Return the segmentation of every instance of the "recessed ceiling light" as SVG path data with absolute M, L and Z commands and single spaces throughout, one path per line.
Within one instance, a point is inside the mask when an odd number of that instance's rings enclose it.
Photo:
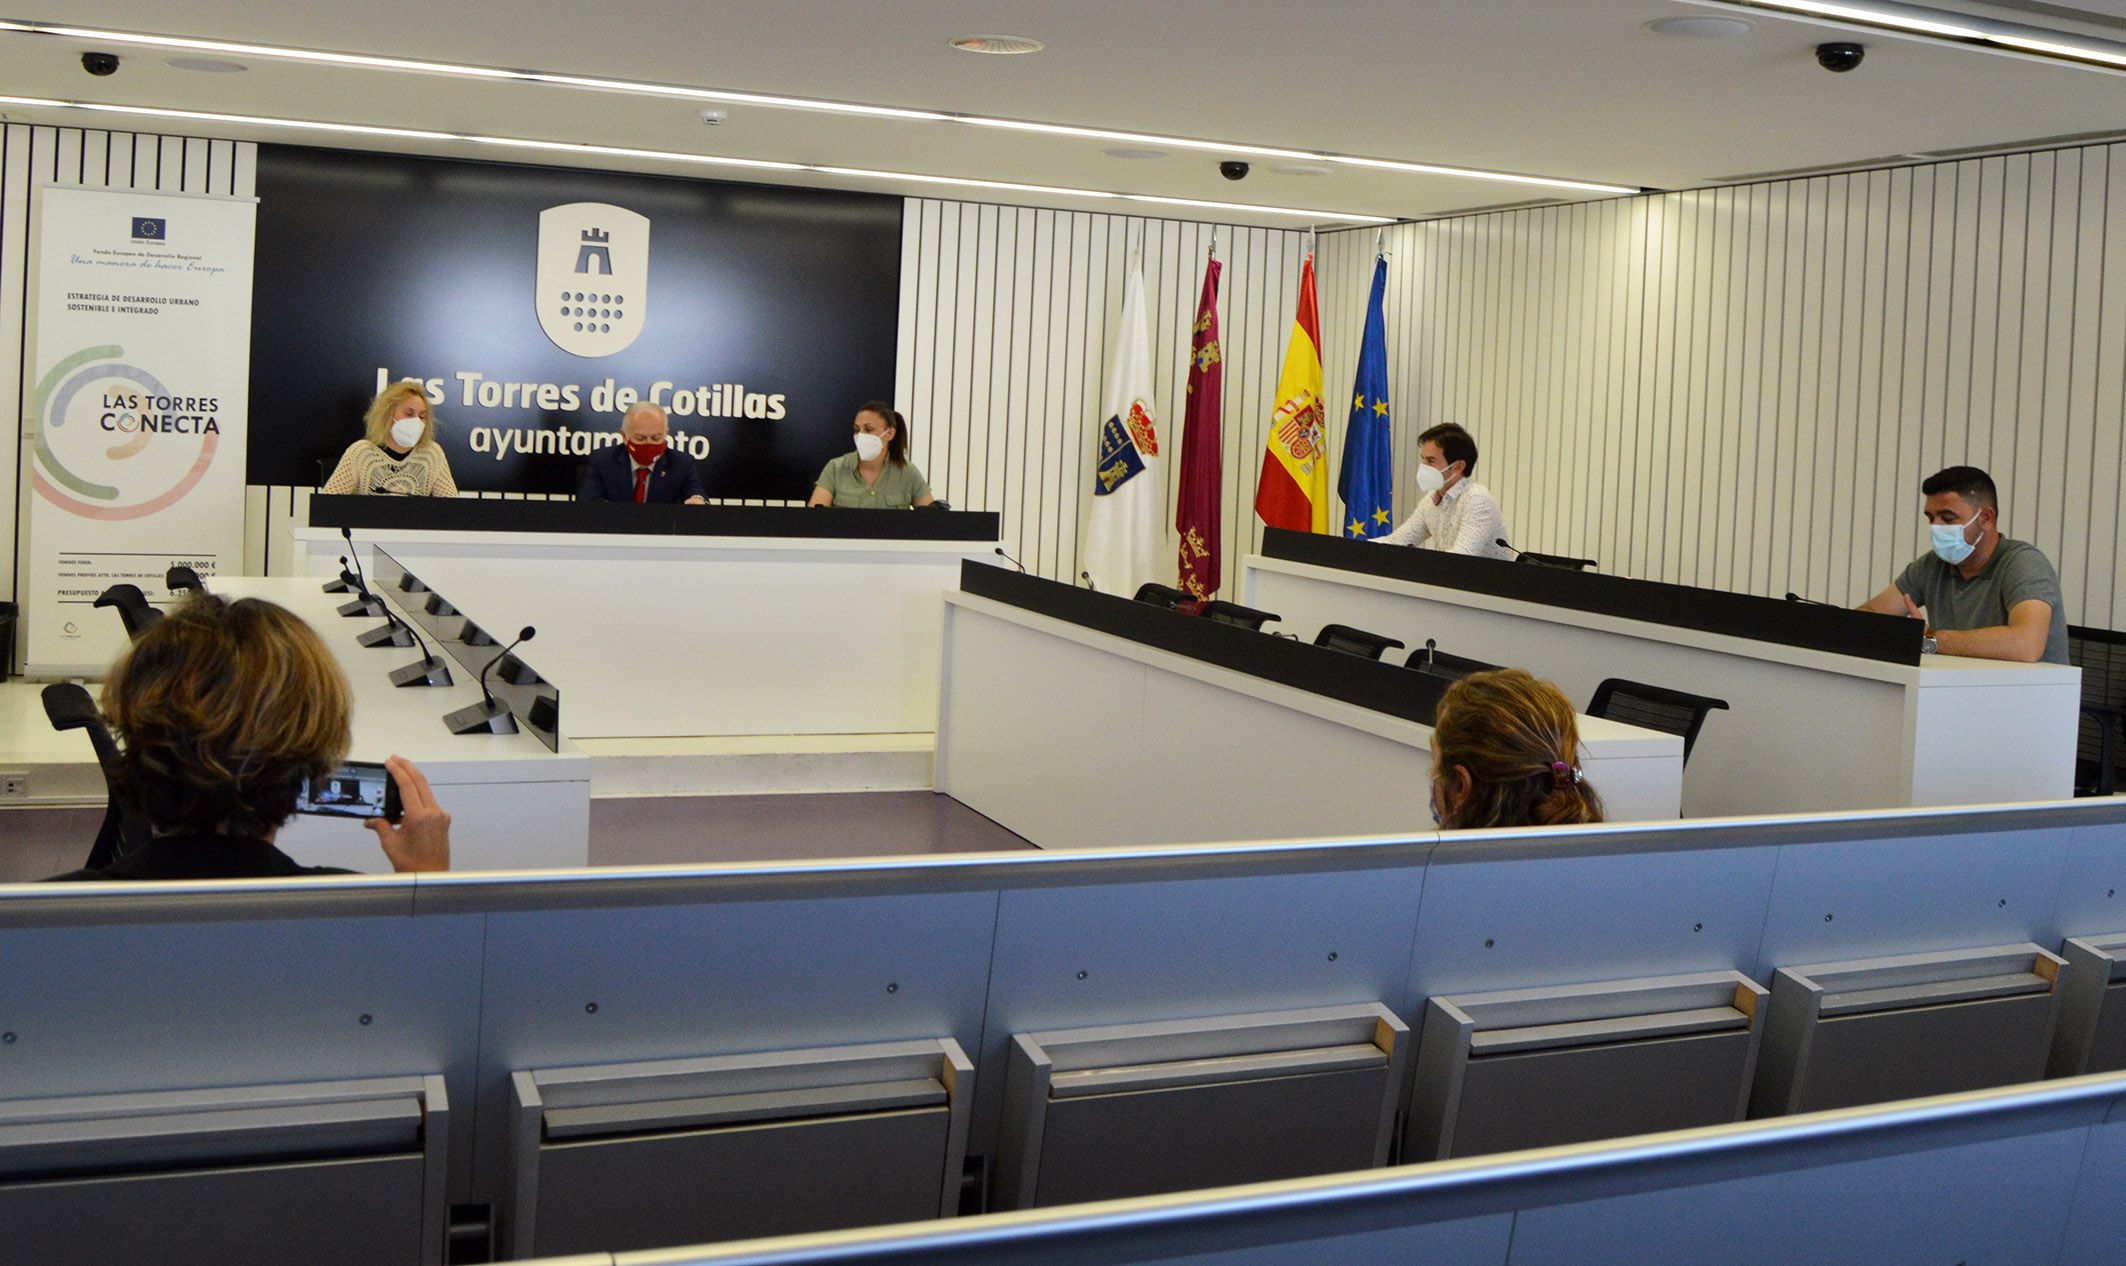
M 1705 39 L 1730 38 L 1748 33 L 1754 26 L 1742 18 L 1708 15 L 1666 17 L 1644 23 L 1642 28 L 1654 34 L 1679 37 Z
M 1025 55 L 1041 51 L 1046 47 L 1043 42 L 1026 37 L 1005 35 L 977 35 L 950 40 L 951 47 L 965 52 L 998 55 Z
M 1318 177 L 1330 174 L 1330 168 L 1321 165 L 1292 163 L 1273 166 L 1267 169 L 1274 174 L 1295 177 Z
M 186 71 L 215 74 L 232 74 L 246 72 L 248 67 L 238 62 L 221 59 L 197 57 L 174 57 L 166 60 L 165 64 L 173 68 Z
M 1165 159 L 1170 156 L 1166 151 L 1148 148 L 1115 147 L 1101 151 L 1108 157 L 1126 160 L 1144 161 Z

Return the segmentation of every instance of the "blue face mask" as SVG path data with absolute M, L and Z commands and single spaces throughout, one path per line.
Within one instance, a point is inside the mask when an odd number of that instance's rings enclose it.
M 1964 533 L 1976 522 L 1976 513 L 1973 519 L 1962 524 L 1936 524 L 1929 527 L 1933 552 L 1943 561 L 1953 566 L 1966 561 L 1976 549 L 1976 545 L 1965 539 Z

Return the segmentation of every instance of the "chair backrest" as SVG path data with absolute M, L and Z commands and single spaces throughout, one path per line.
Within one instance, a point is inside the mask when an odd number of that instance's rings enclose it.
M 1596 567 L 1597 563 L 1595 559 L 1576 558 L 1526 551 L 1517 553 L 1516 562 L 1533 565 L 1572 570 L 1588 570 Z
M 193 568 L 179 565 L 170 567 L 166 572 L 165 581 L 166 588 L 174 593 L 186 590 L 198 590 L 204 592 L 205 587 L 201 578 Z
M 1170 609 L 1178 609 L 1184 604 L 1192 601 L 1187 593 L 1179 589 L 1154 582 L 1145 582 L 1133 596 L 1135 601 L 1144 602 Z
M 1730 705 L 1724 700 L 1618 678 L 1610 678 L 1601 682 L 1588 708 L 1588 715 L 1680 736 L 1684 739 L 1684 760 L 1686 764 L 1707 713 L 1714 709 L 1728 710 Z
M 1459 680 L 1478 672 L 1498 670 L 1502 666 L 1437 650 L 1435 639 L 1427 639 L 1421 647 L 1411 653 L 1405 663 L 1406 667 L 1444 677 L 1450 680 Z
M 1314 640 L 1314 645 L 1375 660 L 1381 659 L 1387 649 L 1404 647 L 1403 641 L 1349 626 L 1334 623 L 1323 625 Z
M 146 837 L 145 827 L 126 818 L 116 794 L 114 777 L 119 758 L 118 746 L 94 701 L 85 688 L 75 683 L 56 683 L 45 687 L 39 695 L 49 722 L 57 732 L 78 729 L 86 730 L 105 782 L 108 807 L 84 866 L 95 870 L 107 867 Z
M 2126 743 L 2120 743 L 2122 727 L 2126 727 L 2126 633 L 2090 627 L 2069 625 L 2068 649 L 2070 664 L 2081 669 L 2081 697 L 2084 722 L 2080 727 L 2077 752 L 2077 784 L 2107 795 L 2116 788 L 2120 764 L 2126 764 Z
M 1215 622 L 1230 624 L 1260 631 L 1266 623 L 1280 621 L 1279 615 L 1222 600 L 1210 600 L 1204 604 L 1202 615 Z
M 92 605 L 97 608 L 110 607 L 116 608 L 130 638 L 137 638 L 163 617 L 163 612 L 149 604 L 145 595 L 136 585 L 122 583 L 111 586 L 101 593 Z

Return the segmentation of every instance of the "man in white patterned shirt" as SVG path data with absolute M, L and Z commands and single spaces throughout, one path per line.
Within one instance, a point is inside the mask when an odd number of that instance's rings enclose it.
M 1419 436 L 1421 462 L 1416 474 L 1421 496 L 1417 509 L 1392 533 L 1375 539 L 1382 543 L 1425 547 L 1461 554 L 1501 559 L 1512 557 L 1509 550 L 1497 544 L 1508 535 L 1499 503 L 1489 489 L 1471 479 L 1479 454 L 1470 434 L 1457 424 L 1449 423 L 1432 427 Z

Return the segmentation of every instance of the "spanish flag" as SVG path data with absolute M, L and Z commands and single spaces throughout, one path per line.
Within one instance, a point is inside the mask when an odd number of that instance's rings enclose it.
M 1255 502 L 1257 515 L 1266 526 L 1321 533 L 1328 531 L 1328 495 L 1322 363 L 1313 258 L 1310 252 L 1303 262 L 1299 303 L 1281 375 Z

